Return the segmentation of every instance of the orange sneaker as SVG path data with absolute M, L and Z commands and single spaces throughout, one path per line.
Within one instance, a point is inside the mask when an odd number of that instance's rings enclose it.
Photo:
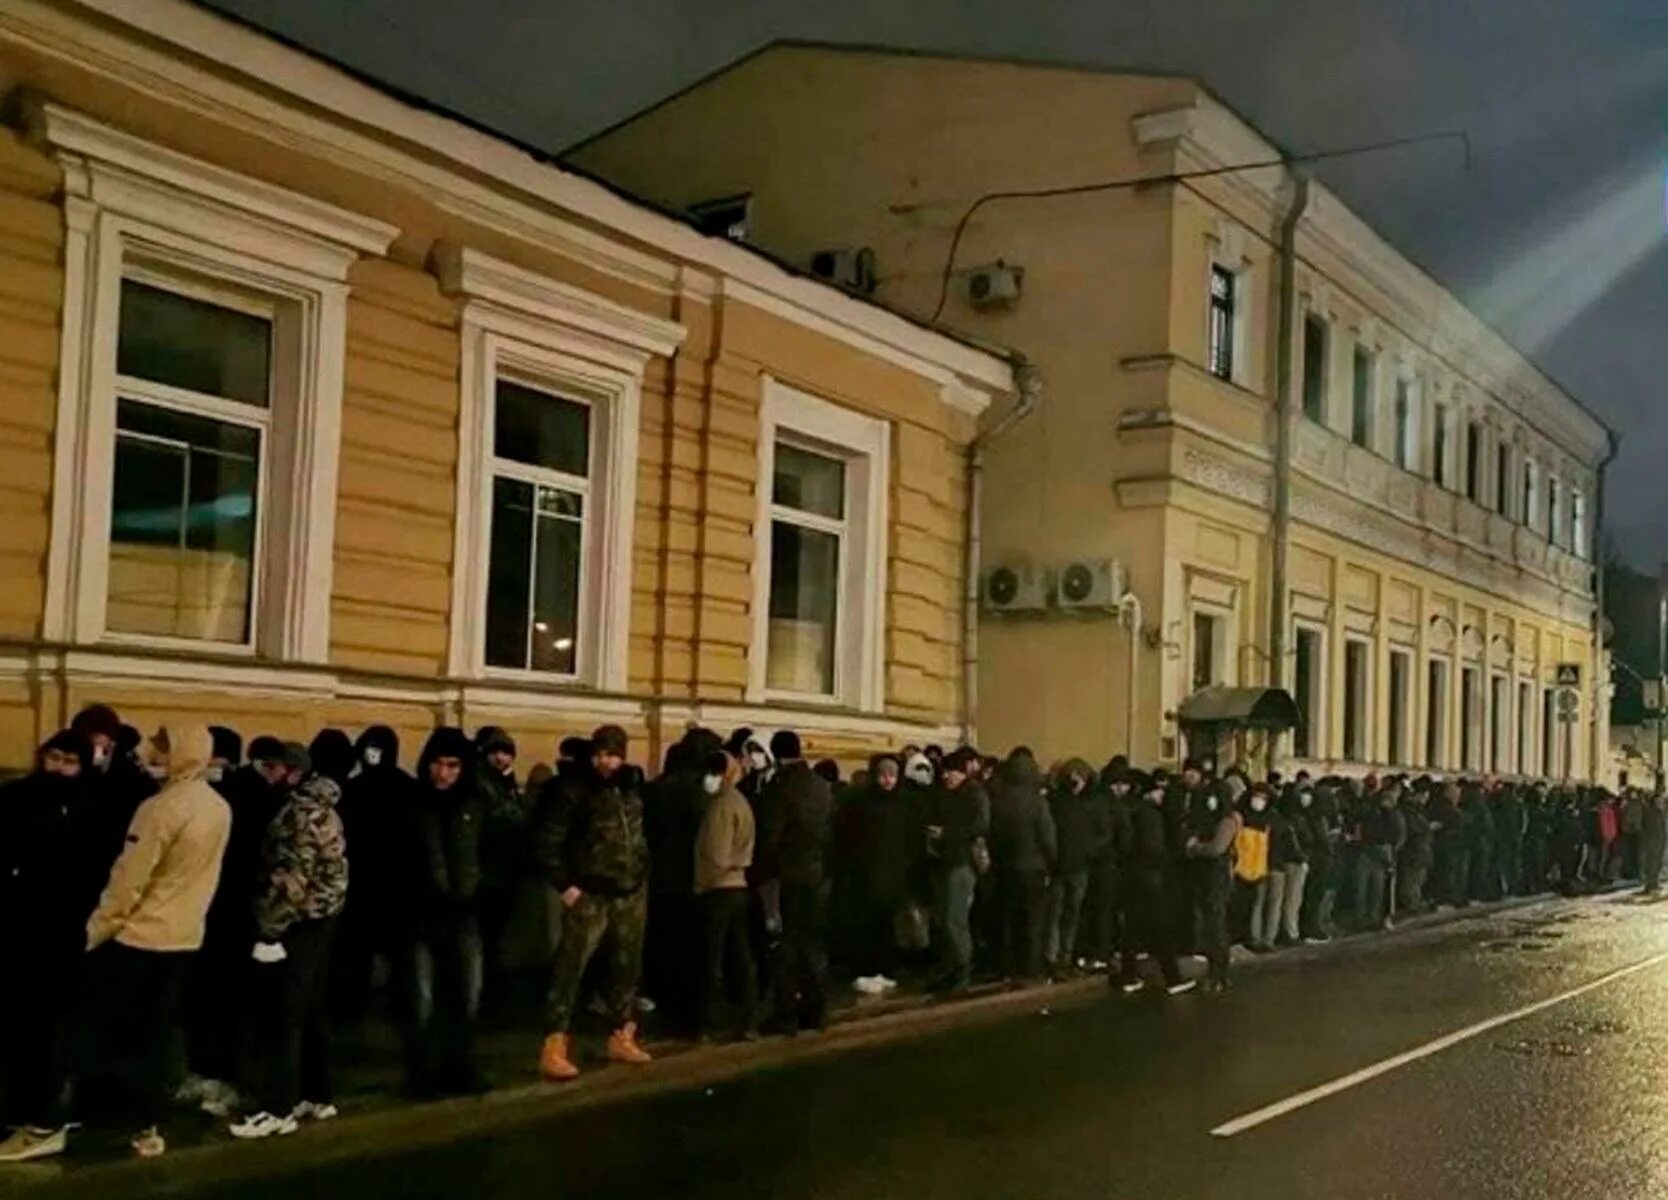
M 548 1036 L 542 1045 L 539 1062 L 540 1073 L 545 1079 L 553 1081 L 566 1081 L 579 1077 L 580 1071 L 570 1057 L 568 1034 L 556 1033 Z
M 636 1065 L 646 1065 L 653 1061 L 652 1056 L 642 1048 L 636 1037 L 637 1028 L 635 1023 L 627 1022 L 609 1036 L 607 1047 L 607 1056 L 612 1061 Z

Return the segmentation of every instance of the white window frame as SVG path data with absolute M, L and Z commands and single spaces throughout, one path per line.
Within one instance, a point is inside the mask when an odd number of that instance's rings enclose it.
M 1340 744 L 1339 758 L 1345 761 L 1367 763 L 1375 761 L 1375 683 L 1374 642 L 1369 638 L 1346 635 L 1340 662 L 1340 703 L 1338 708 Z M 1358 756 L 1348 742 L 1348 731 L 1345 726 L 1344 715 L 1350 689 L 1349 670 L 1350 650 L 1352 646 L 1358 647 L 1363 670 L 1360 699 L 1361 710 L 1358 716 L 1360 746 Z
M 1526 453 L 1523 458 L 1527 486 L 1525 499 L 1527 510 L 1522 517 L 1522 523 L 1534 533 L 1542 529 L 1542 476 L 1539 463 L 1534 457 Z
M 348 272 L 361 255 L 382 255 L 398 233 L 395 227 L 168 150 L 51 104 L 40 104 L 32 122 L 65 171 L 64 299 L 44 630 L 47 641 L 162 647 L 173 650 L 321 663 L 328 660 Z M 223 305 L 237 296 L 257 296 L 274 311 L 273 382 L 263 443 L 249 640 L 242 644 L 111 632 L 106 626 L 117 392 L 140 390 L 115 374 L 122 280 L 142 277 Z M 213 406 L 215 400 L 174 389 L 175 407 Z M 168 389 L 146 382 L 142 399 L 152 403 Z
M 891 427 L 887 421 L 845 408 L 766 375 L 762 377 L 762 398 L 758 428 L 753 616 L 747 697 L 750 702 L 777 701 L 875 711 L 884 709 L 884 643 L 887 576 Z M 774 518 L 773 485 L 777 438 L 846 461 L 847 500 L 836 611 L 834 681 L 829 694 L 809 694 L 768 688 L 771 529 Z M 809 525 L 815 518 L 795 511 L 793 520 Z
M 673 354 L 687 332 L 681 325 L 646 315 L 596 295 L 454 244 L 442 243 L 432 256 L 444 291 L 465 298 L 461 319 L 461 380 L 452 613 L 448 659 L 449 673 L 457 678 L 619 693 L 627 688 L 632 597 L 632 546 L 635 517 L 642 381 L 651 358 Z M 572 675 L 485 664 L 486 611 L 491 549 L 492 480 L 499 473 L 529 478 L 541 469 L 497 459 L 493 452 L 496 391 L 499 377 L 591 406 L 588 492 L 575 667 Z
M 1570 503 L 1570 547 L 1573 554 L 1579 558 L 1586 560 L 1589 556 L 1586 503 L 1586 492 L 1580 488 L 1573 487 L 1569 489 Z
M 1205 686 L 1237 686 L 1239 675 L 1234 609 L 1224 605 L 1194 600 L 1189 604 L 1188 621 L 1188 681 L 1191 689 L 1193 681 L 1193 663 L 1197 647 L 1194 635 L 1194 623 L 1198 616 L 1208 617 L 1213 623 L 1212 658 L 1216 677 Z

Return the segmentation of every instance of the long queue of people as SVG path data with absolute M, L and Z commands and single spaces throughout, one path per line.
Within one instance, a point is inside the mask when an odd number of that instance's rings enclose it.
M 1662 796 L 1491 780 L 1253 778 L 1190 761 L 1176 774 L 1072 759 L 1045 769 L 1025 747 L 998 761 L 973 750 L 905 747 L 843 780 L 834 761 L 808 762 L 797 734 L 688 730 L 652 781 L 631 762 L 627 732 L 613 725 L 559 744 L 555 766 L 518 775 L 516 743 L 500 728 L 434 730 L 408 774 L 393 729 L 323 730 L 307 746 L 218 728 L 163 729 L 145 740 L 107 707 L 92 706 L 41 747 L 34 772 L 0 789 L 0 915 L 8 923 L 16 984 L 2 988 L 3 1163 L 62 1153 L 73 1118 L 86 1120 L 102 1085 L 137 1128 L 136 1154 L 162 1154 L 169 1103 L 183 1099 L 224 1120 L 239 1139 L 285 1135 L 337 1113 L 331 1079 L 333 1026 L 355 1026 L 383 998 L 401 1034 L 407 1090 L 426 1097 L 484 1090 L 475 1044 L 483 1000 L 510 991 L 509 933 L 530 890 L 546 902 L 539 967 L 547 985 L 537 1069 L 552 1082 L 581 1074 L 575 1020 L 601 1016 L 606 1059 L 640 1067 L 652 1061 L 638 1034 L 646 1011 L 665 1035 L 750 1038 L 825 1028 L 834 976 L 866 994 L 886 994 L 908 976 L 953 996 L 983 977 L 1021 984 L 1104 971 L 1116 990 L 1226 991 L 1234 941 L 1262 954 L 1430 908 L 1639 878 L 1658 889 L 1667 827 Z M 1181 969 L 1192 953 L 1208 964 L 1201 981 Z

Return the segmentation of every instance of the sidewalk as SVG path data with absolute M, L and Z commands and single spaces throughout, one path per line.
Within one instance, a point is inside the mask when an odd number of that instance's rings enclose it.
M 539 1033 L 525 1028 L 487 1032 L 478 1043 L 484 1071 L 498 1086 L 486 1095 L 416 1103 L 400 1097 L 397 1049 L 391 1033 L 378 1027 L 363 1058 L 341 1062 L 336 1072 L 342 1117 L 289 1137 L 242 1144 L 227 1136 L 223 1122 L 184 1111 L 170 1124 L 170 1152 L 159 1160 L 136 1161 L 122 1138 L 105 1131 L 73 1134 L 70 1155 L 41 1163 L 0 1167 L 0 1199 L 54 1200 L 61 1196 L 85 1200 L 153 1191 L 225 1187 L 240 1180 L 328 1162 L 410 1150 L 537 1122 L 573 1110 L 623 1103 L 681 1089 L 719 1084 L 753 1072 L 894 1042 L 935 1031 L 1090 1004 L 1108 995 L 1105 977 L 1092 976 L 1067 982 L 1012 990 L 991 983 L 946 1002 L 918 992 L 873 998 L 853 997 L 834 1014 L 834 1025 L 824 1034 L 719 1045 L 672 1042 L 650 1043 L 658 1062 L 643 1069 L 601 1064 L 600 1041 L 583 1039 L 585 1075 L 570 1084 L 540 1083 L 536 1069 Z M 1361 933 L 1263 956 L 1235 950 L 1235 970 L 1258 970 L 1269 964 L 1299 965 L 1461 921 L 1559 900 L 1551 893 L 1423 914 L 1399 923 L 1390 934 Z

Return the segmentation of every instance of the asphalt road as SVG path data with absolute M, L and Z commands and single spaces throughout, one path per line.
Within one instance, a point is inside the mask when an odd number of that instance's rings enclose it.
M 546 1123 L 404 1155 L 368 1158 L 217 1191 L 248 1200 L 297 1196 L 493 1198 L 907 1198 L 1308 1197 L 1624 1198 L 1668 1196 L 1668 907 L 1609 900 L 1548 903 L 1369 944 L 1293 954 L 1246 971 L 1229 997 L 1102 997 L 1061 1010 L 762 1071 L 728 1083 L 558 1117 Z M 1411 1051 L 1420 1055 L 1228 1137 L 1211 1133 L 1227 1123 Z M 1542 1009 L 1462 1037 L 1475 1026 L 1542 1002 Z

